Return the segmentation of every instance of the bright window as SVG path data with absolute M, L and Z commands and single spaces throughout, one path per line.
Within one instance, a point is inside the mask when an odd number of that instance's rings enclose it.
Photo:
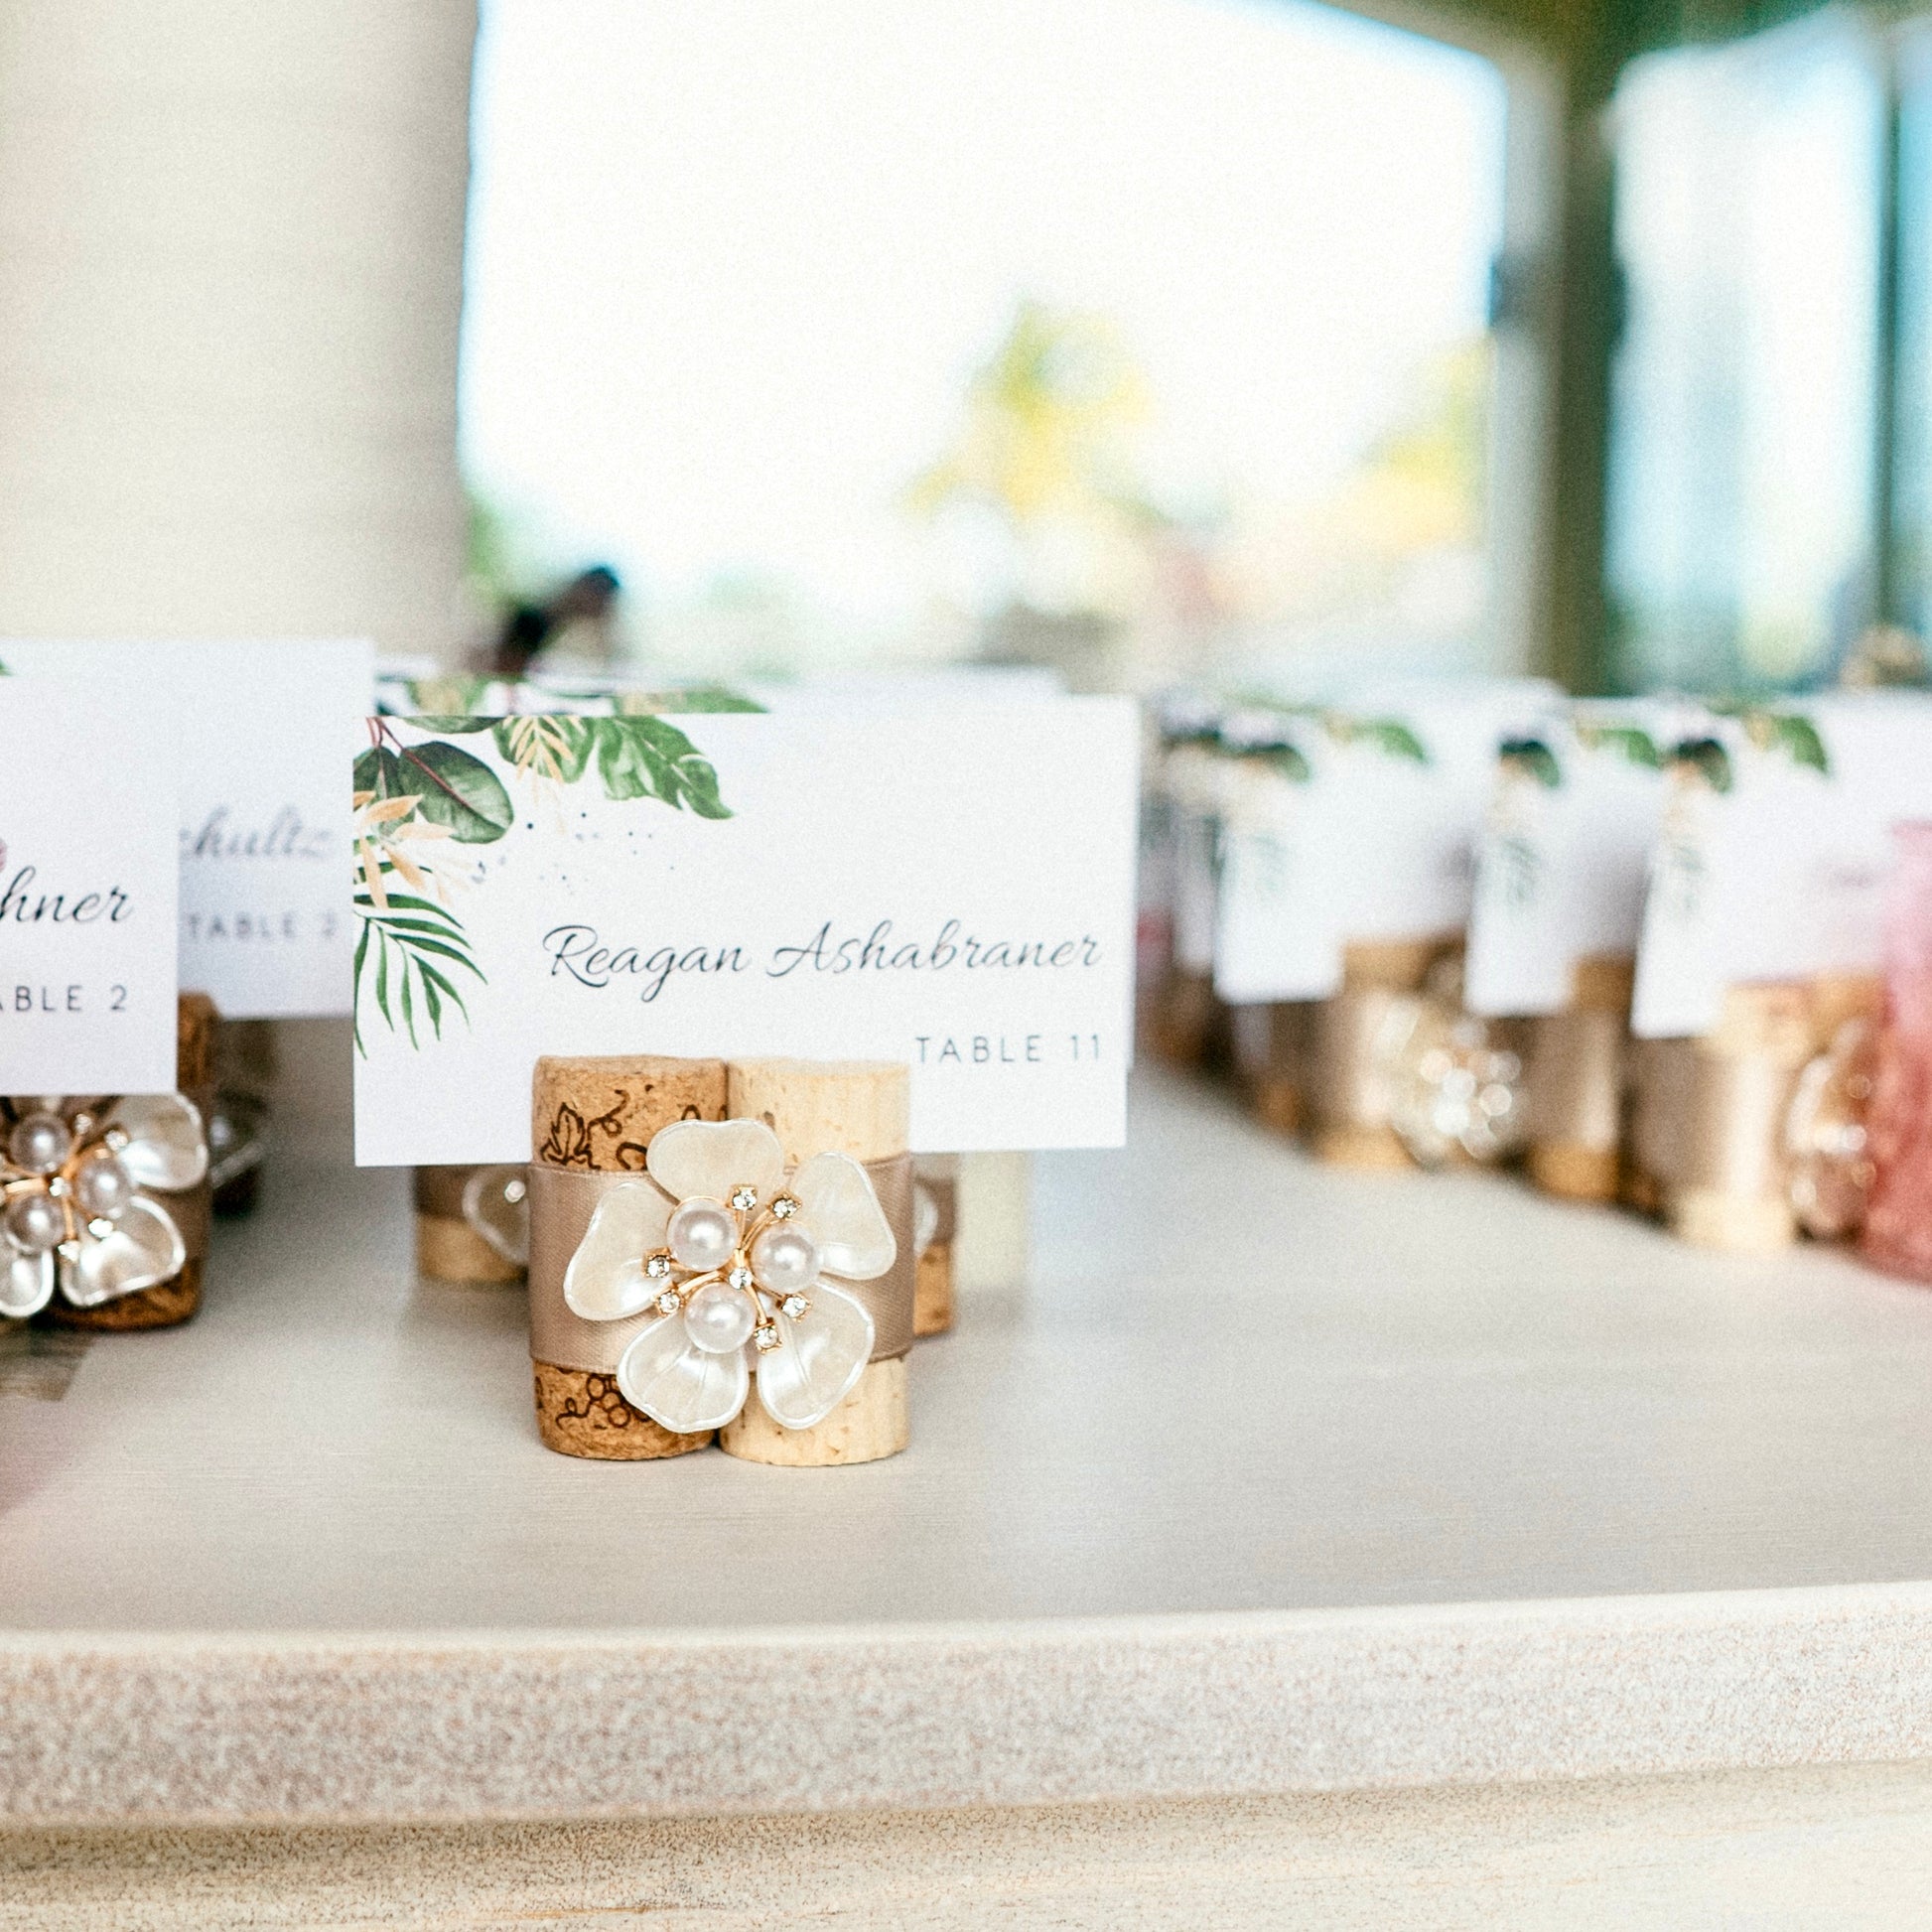
M 1480 655 L 1487 618 L 1487 289 L 1501 230 L 1504 84 L 1477 57 L 1312 5 L 1240 0 L 720 0 L 680 8 L 598 0 L 487 0 L 481 57 L 462 420 L 467 471 L 525 572 L 610 560 L 626 580 L 633 628 L 649 656 L 708 670 L 886 655 L 929 658 L 1084 637 L 1127 678 L 1314 649 Z

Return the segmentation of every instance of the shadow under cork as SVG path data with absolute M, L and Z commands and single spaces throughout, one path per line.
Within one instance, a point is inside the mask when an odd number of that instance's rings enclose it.
M 64 1398 L 95 1337 L 90 1332 L 37 1326 L 25 1323 L 0 1323 L 0 1398 L 15 1396 L 50 1402 Z

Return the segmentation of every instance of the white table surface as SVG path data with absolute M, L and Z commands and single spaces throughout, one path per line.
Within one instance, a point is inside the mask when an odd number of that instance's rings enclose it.
M 182 1331 L 97 1338 L 78 1359 L 0 1368 L 0 1818 L 579 1815 L 1185 1794 L 1931 1754 L 1932 1516 L 1932 1296 L 1817 1248 L 1754 1262 L 1696 1254 L 1630 1217 L 1556 1205 L 1496 1176 L 1351 1175 L 1317 1168 L 1201 1088 L 1144 1075 L 1126 1152 L 1039 1158 L 1032 1285 L 964 1304 L 959 1330 L 913 1356 L 913 1448 L 897 1460 L 836 1472 L 771 1470 L 712 1452 L 648 1466 L 578 1462 L 543 1450 L 532 1428 L 520 1292 L 416 1283 L 401 1175 L 277 1169 L 258 1218 L 219 1233 L 204 1314 Z

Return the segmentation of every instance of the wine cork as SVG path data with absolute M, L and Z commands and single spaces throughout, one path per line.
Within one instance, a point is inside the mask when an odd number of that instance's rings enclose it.
M 955 1155 L 928 1155 L 915 1158 L 915 1214 L 931 1216 L 930 1233 L 916 1252 L 913 1322 L 915 1335 L 923 1338 L 950 1331 L 955 1317 L 953 1247 L 957 1223 L 959 1159 Z
M 510 1285 L 524 1280 L 524 1268 L 497 1250 L 463 1217 L 463 1193 L 474 1166 L 418 1167 L 413 1175 L 416 1268 L 419 1275 L 438 1280 L 471 1285 Z
M 1616 1199 L 1620 1188 L 1628 1011 L 1634 982 L 1634 957 L 1622 953 L 1587 956 L 1572 967 L 1570 1003 L 1565 1010 L 1530 1021 L 1525 1085 L 1531 1140 L 1525 1165 L 1534 1183 L 1544 1191 L 1568 1200 L 1606 1203 Z
M 1295 1136 L 1308 1123 L 1309 1091 L 1318 1002 L 1289 1001 L 1269 1005 L 1266 1064 L 1252 1085 L 1252 1108 L 1258 1120 L 1282 1135 Z
M 537 1165 L 588 1172 L 643 1172 L 649 1141 L 659 1129 L 685 1119 L 719 1120 L 725 1116 L 727 1085 L 724 1061 L 631 1056 L 540 1057 L 532 1078 L 532 1142 Z M 709 1446 L 713 1434 L 676 1435 L 628 1407 L 618 1390 L 615 1377 L 536 1360 L 532 1364 L 538 1434 L 547 1449 L 589 1459 L 648 1460 L 680 1455 Z
M 1156 996 L 1151 1030 L 1153 1046 L 1162 1058 L 1182 1069 L 1200 1069 L 1220 1063 L 1229 1051 L 1229 1014 L 1214 992 L 1211 974 L 1173 968 Z
M 1821 1052 L 1830 1047 L 1842 1026 L 1853 1020 L 1881 1021 L 1884 1012 L 1883 978 L 1875 973 L 1836 972 L 1816 975 L 1809 985 L 1809 1001 L 1812 1017 L 1813 1050 Z
M 524 1280 L 524 1270 L 495 1250 L 465 1221 L 418 1213 L 415 1222 L 415 1264 L 418 1275 L 445 1282 L 482 1286 L 514 1285 Z
M 903 1063 L 868 1061 L 816 1061 L 774 1058 L 732 1062 L 728 1070 L 727 1116 L 763 1121 L 777 1135 L 789 1163 L 799 1164 L 825 1152 L 842 1153 L 864 1164 L 905 1155 L 909 1120 L 909 1075 Z M 877 1460 L 900 1452 L 909 1441 L 905 1359 L 897 1353 L 870 1362 L 854 1387 L 825 1421 L 808 1430 L 785 1430 L 769 1420 L 755 1392 L 739 1416 L 719 1432 L 720 1447 L 743 1459 L 789 1467 L 828 1466 Z M 910 1241 L 909 1227 L 897 1230 L 902 1245 Z
M 1400 1170 L 1414 1165 L 1390 1119 L 1391 1093 L 1381 1054 L 1385 1035 L 1397 1021 L 1399 1005 L 1420 995 L 1433 972 L 1456 955 L 1461 941 L 1456 934 L 1440 934 L 1408 939 L 1350 942 L 1344 949 L 1341 991 L 1315 1004 L 1310 1049 L 1312 1070 L 1307 1100 L 1316 1156 L 1327 1164 L 1373 1171 Z
M 200 1309 L 211 1210 L 211 1189 L 206 1179 L 195 1188 L 157 1195 L 180 1226 L 189 1255 L 181 1271 L 171 1280 L 87 1309 L 75 1308 L 58 1295 L 47 1311 L 48 1318 L 67 1327 L 121 1331 L 177 1325 L 191 1318 Z M 205 1129 L 214 1104 L 216 1010 L 207 994 L 182 992 L 178 999 L 177 1089 L 201 1111 Z
M 1717 1028 L 1697 1040 L 1683 1135 L 1683 1170 L 1666 1193 L 1672 1230 L 1694 1245 L 1734 1252 L 1767 1252 L 1794 1241 L 1798 1225 L 1788 1198 L 1783 1134 L 1786 1113 L 1800 1073 L 1812 1052 L 1814 1016 L 1810 986 L 1801 980 L 1734 985 L 1726 990 Z

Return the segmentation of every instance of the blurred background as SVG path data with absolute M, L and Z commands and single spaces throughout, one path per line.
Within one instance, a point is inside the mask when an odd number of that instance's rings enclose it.
M 0 46 L 0 634 L 372 632 L 386 652 L 477 665 L 506 650 L 665 680 L 975 661 L 1049 663 L 1077 688 L 1267 687 L 1384 668 L 1539 670 L 1584 691 L 1795 689 L 1843 679 L 1921 680 L 1928 600 L 1932 29 L 1905 7 L 1765 0 L 1457 0 L 1345 8 L 1299 0 L 710 0 L 700 9 L 583 0 L 6 1 Z

